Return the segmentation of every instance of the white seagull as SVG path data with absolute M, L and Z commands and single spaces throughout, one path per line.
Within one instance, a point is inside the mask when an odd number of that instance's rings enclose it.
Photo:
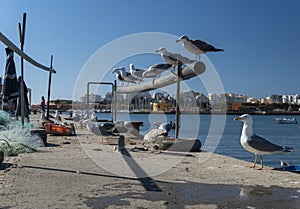
M 57 109 L 55 112 L 54 118 L 59 121 L 62 121 L 61 116 L 60 117 L 59 113 Z
M 133 83 L 135 84 L 138 79 L 134 78 L 128 71 L 127 73 L 124 67 L 120 67 L 122 68 L 115 68 L 112 73 L 117 73 L 116 76 L 116 78 L 120 80 L 122 83 L 122 87 L 124 83 L 125 82 L 129 83 Z
M 91 121 L 91 119 L 88 119 L 86 120 L 81 123 L 86 124 L 87 129 L 93 133 L 94 135 L 101 136 L 111 136 L 112 134 L 109 130 L 104 127 L 100 125 L 98 125 Z
M 170 52 L 168 52 L 166 48 L 160 47 L 162 48 L 160 48 L 154 52 L 159 53 L 160 53 L 163 59 L 169 64 L 172 64 L 170 65 L 176 66 L 178 61 L 179 61 L 183 64 L 189 64 L 194 62 L 194 60 L 191 60 L 179 54 L 174 53 Z
M 252 128 L 253 122 L 252 116 L 248 114 L 244 114 L 239 117 L 234 118 L 234 120 L 238 120 L 244 122 L 242 133 L 240 138 L 240 142 L 244 149 L 245 149 L 250 152 L 255 154 L 255 160 L 253 166 L 249 166 L 255 169 L 257 158 L 258 160 L 258 155 L 260 155 L 261 167 L 257 169 L 260 170 L 263 168 L 263 164 L 262 155 L 265 154 L 274 154 L 287 152 L 291 152 L 293 148 L 277 145 L 259 136 L 254 133 Z
M 91 116 L 91 120 L 94 122 L 97 122 L 98 118 L 95 112 L 96 111 L 93 111 Z
M 165 130 L 167 130 L 169 132 L 173 127 L 175 125 L 173 121 L 168 122 L 170 123 L 166 123 L 154 122 L 154 125 L 158 126 L 158 129 Z
M 131 75 L 137 79 L 138 79 L 139 83 L 142 81 L 143 81 L 143 73 L 147 70 L 142 69 L 138 69 L 134 67 L 134 64 L 130 64 L 129 66 Z
M 222 49 L 218 49 L 211 45 L 206 43 L 206 42 L 199 40 L 191 40 L 186 36 L 182 36 L 175 42 L 182 42 L 182 45 L 191 53 L 196 55 L 196 61 L 200 54 L 204 54 L 210 52 L 214 52 L 225 51 Z
M 167 70 L 171 68 L 173 66 L 170 64 L 155 64 L 151 66 L 143 73 L 142 77 L 143 76 L 145 78 L 152 78 L 159 77 L 161 73 L 162 73 Z
M 149 131 L 144 137 L 144 139 L 143 144 L 145 145 L 149 144 L 153 144 L 153 147 L 156 147 L 157 150 L 160 146 L 160 143 L 167 138 L 168 134 L 168 133 L 171 129 L 172 128 L 167 125 L 169 123 L 161 123 L 158 128 L 155 128 Z
M 159 145 L 162 141 L 166 139 L 168 135 L 168 131 L 167 130 L 155 128 L 155 129 L 150 130 L 144 137 L 144 141 L 143 143 L 144 145 L 151 144 L 156 145 L 156 147 L 159 147 Z

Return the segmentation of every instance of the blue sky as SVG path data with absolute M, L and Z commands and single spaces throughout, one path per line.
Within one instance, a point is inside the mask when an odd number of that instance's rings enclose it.
M 43 1 L 17 1 L 2 1 L 0 11 L 0 24 L 1 32 L 17 45 L 19 44 L 18 22 L 21 22 L 23 13 L 27 13 L 26 35 L 24 48 L 26 53 L 45 65 L 50 65 L 50 55 L 54 55 L 54 66 L 57 72 L 52 79 L 52 99 L 71 99 L 78 76 L 90 57 L 107 44 L 123 36 L 144 32 L 159 32 L 171 34 L 176 36 L 187 35 L 191 38 L 203 40 L 225 50 L 224 52 L 207 54 L 207 56 L 213 64 L 222 81 L 225 91 L 259 97 L 266 97 L 274 93 L 283 94 L 287 93 L 291 94 L 300 93 L 299 79 L 300 75 L 299 62 L 300 36 L 300 2 L 296 0 L 282 1 L 242 1 L 234 0 L 224 1 L 220 0 L 204 1 L 199 0 L 173 1 L 168 0 L 164 1 L 140 1 L 136 0 L 128 1 L 63 1 L 59 0 Z M 32 90 L 32 103 L 39 102 L 41 95 L 47 95 L 48 73 L 26 63 L 25 68 L 25 81 Z M 0 73 L 4 75 L 5 61 L 5 46 L 0 42 Z M 139 67 L 148 67 L 152 58 L 145 63 L 141 60 L 129 60 Z M 15 55 L 15 60 L 18 74 L 20 71 L 20 59 Z M 196 88 L 199 84 L 197 79 L 190 79 L 190 84 Z M 157 55 L 153 55 L 153 65 L 161 58 Z M 111 74 L 106 79 L 114 79 Z

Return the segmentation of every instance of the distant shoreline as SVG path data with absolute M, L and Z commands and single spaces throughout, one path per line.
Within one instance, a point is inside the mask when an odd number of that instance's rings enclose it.
M 200 114 L 207 115 L 212 115 L 210 114 L 219 115 L 239 115 L 249 113 L 247 114 L 256 115 L 296 115 L 300 115 L 300 112 L 298 111 L 272 111 L 256 112 L 252 112 L 244 111 L 246 112 L 236 111 L 212 111 L 214 112 L 208 111 L 199 112 L 189 111 L 181 111 L 180 114 L 197 114 L 202 115 Z M 132 111 L 128 112 L 124 112 L 124 113 L 135 114 L 176 114 L 175 111 Z M 119 112 L 117 113 L 121 113 L 123 112 Z

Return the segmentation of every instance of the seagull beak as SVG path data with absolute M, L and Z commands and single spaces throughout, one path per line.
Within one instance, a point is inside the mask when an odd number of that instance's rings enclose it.
M 176 43 L 181 41 L 181 39 L 179 39 L 175 41 Z
M 235 122 L 237 120 L 241 120 L 241 118 L 239 117 L 234 118 Z

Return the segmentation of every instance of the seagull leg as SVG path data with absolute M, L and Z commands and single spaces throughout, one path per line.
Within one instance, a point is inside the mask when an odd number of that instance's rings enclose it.
M 255 153 L 255 157 L 254 164 L 251 166 L 247 166 L 250 168 L 255 168 L 258 157 L 257 153 L 256 155 Z
M 262 155 L 260 155 L 260 157 L 261 167 L 257 168 L 257 170 L 262 170 L 263 168 L 263 164 Z

